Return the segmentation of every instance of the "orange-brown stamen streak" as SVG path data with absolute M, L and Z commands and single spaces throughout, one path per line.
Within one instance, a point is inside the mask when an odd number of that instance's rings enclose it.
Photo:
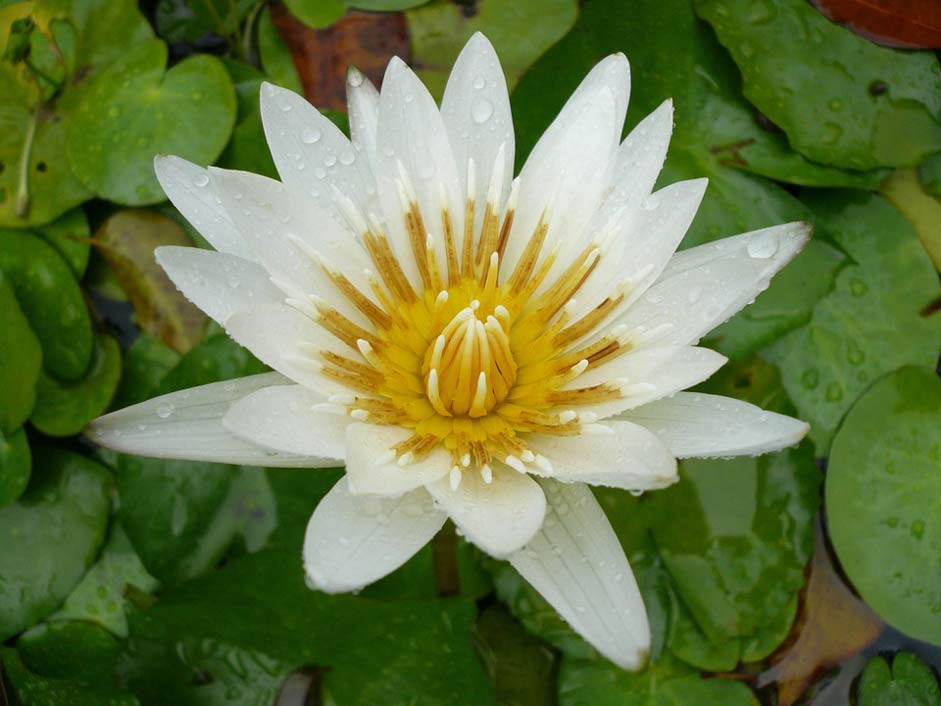
M 619 294 L 614 297 L 608 297 L 587 314 L 554 336 L 552 340 L 553 346 L 557 349 L 562 349 L 589 333 L 597 327 L 623 299 L 623 295 Z
M 369 421 L 373 423 L 403 425 L 415 422 L 406 411 L 400 408 L 390 401 L 367 397 L 355 397 L 352 407 L 367 412 Z
M 593 386 L 568 390 L 556 390 L 548 392 L 545 396 L 546 403 L 553 406 L 566 405 L 577 405 L 594 404 L 621 398 L 623 396 L 619 388 L 606 383 L 602 383 Z
M 597 247 L 593 244 L 589 244 L 579 255 L 575 260 L 556 281 L 554 285 L 539 298 L 534 304 L 537 320 L 543 322 L 548 322 L 558 311 L 578 290 L 597 265 L 599 259 Z
M 465 279 L 470 279 L 474 274 L 474 232 L 475 210 L 475 200 L 468 197 L 465 209 L 464 234 L 462 246 L 461 263 L 461 276 Z
M 405 224 L 414 258 L 423 284 L 426 289 L 430 289 L 434 287 L 428 261 L 427 234 L 418 204 L 414 201 L 409 201 L 404 214 Z
M 384 282 L 391 292 L 405 303 L 413 303 L 419 300 L 412 288 L 388 242 L 384 234 L 376 234 L 370 231 L 364 234 L 364 241 L 372 259 L 376 266 L 378 271 Z
M 479 441 L 474 441 L 470 443 L 470 451 L 474 464 L 479 468 L 490 463 L 491 461 L 491 455 L 484 443 Z
M 530 276 L 535 268 L 537 261 L 548 231 L 548 224 L 545 212 L 540 219 L 509 280 L 509 289 L 517 294 Z
M 446 209 L 442 209 L 441 216 L 443 230 L 445 238 L 446 259 L 448 279 L 448 287 L 454 287 L 459 283 L 461 275 L 453 224 L 451 219 L 450 212 Z
M 506 212 L 500 232 L 498 242 L 496 247 L 496 251 L 501 259 L 502 261 L 503 258 L 510 231 L 514 220 L 515 213 L 515 209 L 511 208 Z
M 384 375 L 370 366 L 360 362 L 352 360 L 343 356 L 328 350 L 322 350 L 320 354 L 323 360 L 345 371 L 358 376 L 369 382 L 375 389 L 384 383 Z
M 388 328 L 391 324 L 391 320 L 387 313 L 377 306 L 356 287 L 340 272 L 324 266 L 324 271 L 343 295 L 375 326 L 379 328 Z
M 318 321 L 322 327 L 355 350 L 357 346 L 356 339 L 364 339 L 376 348 L 382 347 L 383 343 L 372 333 L 356 325 L 336 310 L 328 306 L 321 304 L 316 307 L 319 314 Z
M 367 393 L 374 393 L 376 390 L 376 385 L 372 379 L 350 371 L 326 366 L 322 369 L 322 374 L 347 387 Z
M 486 271 L 485 264 L 490 255 L 496 248 L 498 241 L 498 234 L 499 219 L 497 214 L 495 213 L 493 204 L 489 202 L 485 205 L 485 210 L 481 230 L 480 240 L 478 241 L 475 259 L 475 268 L 482 273 Z
M 518 431 L 536 431 L 554 434 L 574 434 L 580 432 L 581 426 L 577 420 L 570 421 L 563 423 L 558 415 L 547 414 L 537 410 L 510 404 L 504 404 L 496 411 L 504 418 Z
M 399 456 L 410 453 L 415 460 L 419 460 L 434 448 L 440 441 L 436 435 L 432 434 L 415 434 L 404 441 L 392 447 Z

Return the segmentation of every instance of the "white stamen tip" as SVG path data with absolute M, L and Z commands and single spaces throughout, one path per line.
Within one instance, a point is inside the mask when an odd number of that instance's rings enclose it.
M 536 466 L 546 474 L 551 474 L 554 472 L 554 468 L 551 462 L 547 458 L 540 454 L 537 454 L 535 460 Z
M 350 416 L 355 420 L 364 422 L 368 420 L 369 416 L 368 411 L 361 409 L 355 409 L 350 411 Z
M 390 449 L 385 452 L 377 457 L 375 461 L 375 466 L 381 466 L 389 464 L 395 460 L 395 451 Z
M 570 368 L 570 373 L 574 376 L 580 375 L 588 368 L 589 362 L 587 359 L 582 359 L 577 363 Z
M 399 457 L 396 464 L 400 467 L 404 467 L 412 462 L 414 455 L 410 452 L 406 452 Z
M 355 401 L 354 396 L 346 394 L 333 394 L 328 397 L 328 401 L 333 404 L 347 406 L 352 405 Z
M 520 473 L 526 473 L 526 468 L 520 459 L 513 455 L 508 455 L 504 460 L 506 464 L 515 470 Z
M 578 416 L 574 410 L 565 410 L 559 414 L 559 418 L 560 424 L 567 424 L 571 422 L 576 420 Z
M 535 456 L 531 450 L 527 449 L 521 453 L 521 459 L 526 463 L 531 463 L 535 461 Z
M 464 453 L 461 458 L 461 465 L 464 467 L 469 467 L 471 459 L 470 454 L 468 453 Z
M 483 481 L 488 485 L 492 483 L 493 479 L 492 469 L 489 464 L 484 464 L 479 470 Z
M 460 468 L 456 465 L 451 468 L 449 475 L 449 480 L 450 488 L 452 491 L 457 491 L 460 485 L 462 478 L 462 472 Z
M 470 304 L 470 308 L 472 311 L 476 311 L 480 306 L 480 304 L 479 300 L 475 299 L 473 300 L 472 300 Z

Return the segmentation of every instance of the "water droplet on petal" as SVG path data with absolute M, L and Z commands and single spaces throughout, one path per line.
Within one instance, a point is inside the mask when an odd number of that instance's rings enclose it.
M 304 129 L 301 135 L 301 141 L 305 144 L 313 144 L 317 142 L 320 138 L 321 134 L 319 130 L 315 128 Z
M 747 251 L 749 256 L 756 259 L 767 259 L 773 256 L 777 252 L 778 246 L 777 239 L 773 237 L 757 237 L 751 239 L 747 245 Z

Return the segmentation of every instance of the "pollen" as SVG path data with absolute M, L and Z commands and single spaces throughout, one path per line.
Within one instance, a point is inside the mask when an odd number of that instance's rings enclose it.
M 342 296 L 361 316 L 355 321 L 324 301 L 296 306 L 346 346 L 348 354 L 337 353 L 343 347 L 311 351 L 325 376 L 349 390 L 349 395 L 335 395 L 330 402 L 360 422 L 405 427 L 412 434 L 388 451 L 405 468 L 441 446 L 453 457 L 448 481 L 455 489 L 470 470 L 490 484 L 497 462 L 518 472 L 551 475 L 552 464 L 526 446 L 527 433 L 570 435 L 590 431 L 595 417 L 586 407 L 623 396 L 626 384 L 615 381 L 579 385 L 579 377 L 631 349 L 630 336 L 615 329 L 599 334 L 624 297 L 623 289 L 611 294 L 579 318 L 573 320 L 575 297 L 603 257 L 602 243 L 590 242 L 568 263 L 557 262 L 558 250 L 546 247 L 552 221 L 548 211 L 541 216 L 512 267 L 504 267 L 506 246 L 515 217 L 516 183 L 504 205 L 498 203 L 500 171 L 496 166 L 482 215 L 470 194 L 465 203 L 463 230 L 455 232 L 453 215 L 444 204 L 435 214 L 422 211 L 407 171 L 399 164 L 398 196 L 408 245 L 397 253 L 383 224 L 374 216 L 364 218 L 348 200 L 344 205 L 351 225 L 357 227 L 373 267 L 367 274 L 370 292 L 360 291 L 345 274 L 318 256 L 315 261 Z M 474 184 L 473 162 L 469 164 L 468 183 Z

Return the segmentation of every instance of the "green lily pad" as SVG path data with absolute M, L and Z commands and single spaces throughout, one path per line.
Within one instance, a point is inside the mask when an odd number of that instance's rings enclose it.
M 285 5 L 294 17 L 306 26 L 316 29 L 324 28 L 332 24 L 346 13 L 347 8 L 343 0 L 285 0 Z
M 193 246 L 182 227 L 172 219 L 153 210 L 127 209 L 116 212 L 100 226 L 95 237 L 96 246 L 110 266 L 111 271 L 133 305 L 136 323 L 146 332 L 181 352 L 188 351 L 203 338 L 208 318 L 183 296 L 155 260 L 154 248 L 167 245 Z
M 62 620 L 40 624 L 27 631 L 17 639 L 16 648 L 25 666 L 33 673 L 47 678 L 68 680 L 75 683 L 89 686 L 114 682 L 113 670 L 120 649 L 117 639 L 95 623 L 81 620 Z
M 941 587 L 935 578 L 941 570 L 941 534 L 937 522 L 941 479 L 937 473 L 941 456 L 941 380 L 931 371 L 907 366 L 877 382 L 850 410 L 833 443 L 826 483 L 826 504 L 830 535 L 844 571 L 867 603 L 887 622 L 914 637 L 936 643 L 941 642 Z
M 59 449 L 39 447 L 33 449 L 34 463 L 30 486 L 17 503 L 0 509 L 0 535 L 4 549 L 0 554 L 0 575 L 4 579 L 0 586 L 0 638 L 5 639 L 51 614 L 72 590 L 93 560 L 104 538 L 109 512 L 111 478 L 104 467 L 80 455 Z
M 941 694 L 937 679 L 931 669 L 911 653 L 902 652 L 893 657 L 891 669 L 885 658 L 878 656 L 872 658 L 864 670 L 858 686 L 858 706 L 896 706 L 902 704 L 909 706 L 941 706 Z
M 863 192 L 831 191 L 805 194 L 804 201 L 812 208 L 819 236 L 830 238 L 846 253 L 850 262 L 839 271 L 834 289 L 816 305 L 810 322 L 773 344 L 763 354 L 780 367 L 785 388 L 796 405 L 800 417 L 812 424 L 810 435 L 819 456 L 826 455 L 832 436 L 848 408 L 872 382 L 894 369 L 910 363 L 934 370 L 941 341 L 941 329 L 935 319 L 920 312 L 939 295 L 937 276 L 911 225 L 883 199 Z
M 882 186 L 881 193 L 888 200 L 909 220 L 916 230 L 936 269 L 941 269 L 941 200 L 927 192 L 914 170 L 902 169 L 895 172 Z
M 18 703 L 27 706 L 97 706 L 106 703 L 110 706 L 139 706 L 137 699 L 124 690 L 103 685 L 88 686 L 65 680 L 49 679 L 30 672 L 25 666 L 17 651 L 9 648 L 0 648 L 0 656 L 6 677 Z
M 26 488 L 30 477 L 32 464 L 29 443 L 24 429 L 20 428 L 7 436 L 0 434 L 0 508 L 8 505 L 18 499 Z
M 559 676 L 559 706 L 758 706 L 758 701 L 743 682 L 717 678 L 705 679 L 695 670 L 672 658 L 665 659 L 638 674 L 631 674 L 605 662 L 592 662 L 563 658 Z
M 93 339 L 90 320 L 81 291 L 68 265 L 50 244 L 29 232 L 0 229 L 0 269 L 10 281 L 20 305 L 42 347 L 44 368 L 64 380 L 74 380 L 85 372 L 91 357 Z
M 67 212 L 53 222 L 34 229 L 37 234 L 52 245 L 70 266 L 76 279 L 81 279 L 87 266 L 91 247 L 89 238 L 90 234 L 88 222 L 84 212 L 80 207 Z
M 84 377 L 74 382 L 64 383 L 42 371 L 36 389 L 36 403 L 30 418 L 31 423 L 38 429 L 49 436 L 69 436 L 79 433 L 86 424 L 106 410 L 116 390 L 121 373 L 120 349 L 116 341 L 106 334 L 98 334 L 91 363 Z
M 280 35 L 272 20 L 269 6 L 261 11 L 257 21 L 257 36 L 259 59 L 263 72 L 271 82 L 300 94 L 303 94 L 303 87 L 289 50 Z
M 933 52 L 906 52 L 879 46 L 830 21 L 804 0 L 695 0 L 697 12 L 713 26 L 722 44 L 728 48 L 743 74 L 745 96 L 786 133 L 792 146 L 809 158 L 821 163 L 854 169 L 868 169 L 885 166 L 914 166 L 926 155 L 941 148 L 941 69 Z
M 925 192 L 935 197 L 941 197 L 941 152 L 937 152 L 929 156 L 918 166 L 917 173 L 919 181 Z
M 233 37 L 238 33 L 240 25 L 257 1 L 255 0 L 159 0 L 155 10 L 156 28 L 161 37 L 172 43 L 181 42 L 196 43 L 208 33 L 213 33 L 223 38 Z
M 222 569 L 164 592 L 154 606 L 131 615 L 129 651 L 120 666 L 126 682 L 144 704 L 191 703 L 209 681 L 209 691 L 217 694 L 231 688 L 241 703 L 273 703 L 272 685 L 283 681 L 287 673 L 302 667 L 316 674 L 322 703 L 398 706 L 492 706 L 496 703 L 486 675 L 468 639 L 478 611 L 471 600 L 460 598 L 417 601 L 379 602 L 349 595 L 328 595 L 306 588 L 299 554 L 271 549 L 234 559 Z M 277 600 L 272 599 L 272 588 L 277 587 Z
M 123 355 L 123 368 L 119 385 L 112 404 L 112 409 L 120 409 L 153 397 L 153 391 L 165 375 L 176 366 L 181 358 L 180 354 L 158 340 L 146 334 L 141 334 Z
M 159 202 L 165 198 L 153 172 L 153 156 L 164 153 L 175 154 L 201 164 L 213 163 L 227 142 L 235 121 L 236 103 L 231 81 L 219 59 L 206 55 L 191 56 L 166 71 L 167 49 L 163 41 L 152 40 L 136 44 L 122 57 L 100 73 L 82 92 L 82 98 L 71 123 L 66 150 L 71 167 L 80 180 L 98 196 L 123 204 L 136 205 Z
M 11 434 L 25 422 L 32 410 L 35 400 L 35 386 L 41 370 L 42 352 L 39 343 L 19 305 L 9 278 L 0 269 L 0 331 L 4 332 L 4 344 L 0 349 L 0 389 L 4 389 L 4 403 L 0 407 L 0 434 Z
M 499 0 L 479 0 L 474 3 L 474 12 L 468 14 L 460 4 L 444 0 L 437 0 L 406 12 L 412 52 L 412 62 L 419 76 L 436 98 L 441 99 L 450 70 L 462 48 L 475 31 L 483 32 L 492 43 L 500 59 L 510 90 L 516 84 L 522 74 L 548 49 L 571 29 L 578 13 L 578 3 L 574 0 L 520 0 L 510 3 Z

